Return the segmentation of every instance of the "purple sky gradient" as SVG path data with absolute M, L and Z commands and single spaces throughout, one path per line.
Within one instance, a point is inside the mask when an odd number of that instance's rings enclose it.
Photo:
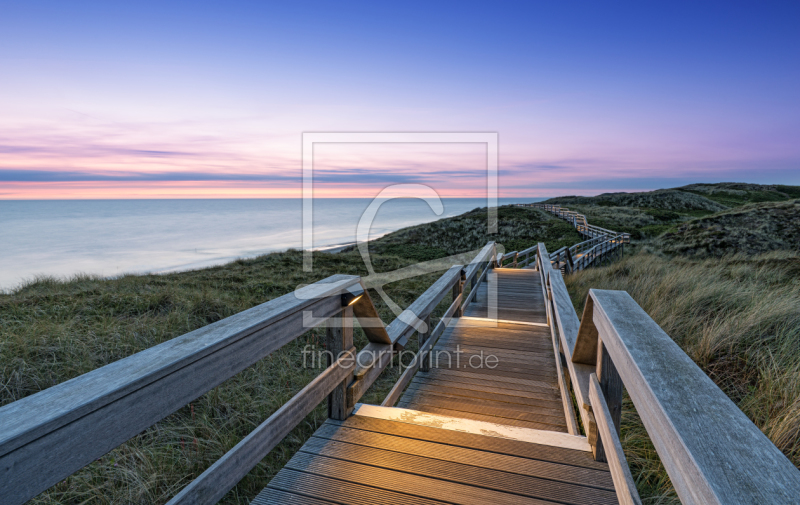
M 735 181 L 800 185 L 800 3 L 794 2 L 745 3 L 529 2 L 495 4 L 456 2 L 386 4 L 297 2 L 290 7 L 256 3 L 182 3 L 139 2 L 125 6 L 96 2 L 38 2 L 3 6 L 0 18 L 0 198 L 45 198 L 299 196 L 301 132 L 308 131 L 495 131 L 500 133 L 500 196 L 546 196 L 671 187 L 696 182 Z M 478 145 L 413 146 L 342 146 L 321 152 L 316 169 L 320 196 L 364 196 L 394 182 L 426 182 L 446 196 L 482 196 L 485 152 Z

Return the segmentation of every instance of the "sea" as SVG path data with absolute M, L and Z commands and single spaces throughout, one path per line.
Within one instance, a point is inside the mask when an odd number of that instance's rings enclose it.
M 294 248 L 303 248 L 302 199 L 160 199 L 156 200 L 90 200 L 0 201 L 0 290 L 8 292 L 39 277 L 69 278 L 78 274 L 86 274 L 113 277 L 125 274 L 170 272 L 195 269 Z M 444 211 L 438 216 L 424 200 L 403 198 L 383 201 L 369 229 L 371 239 L 402 228 L 460 214 L 488 204 L 485 198 L 442 198 Z M 315 199 L 313 203 L 313 249 L 326 249 L 356 242 L 356 226 L 373 199 Z M 540 201 L 544 198 L 500 198 L 499 205 Z

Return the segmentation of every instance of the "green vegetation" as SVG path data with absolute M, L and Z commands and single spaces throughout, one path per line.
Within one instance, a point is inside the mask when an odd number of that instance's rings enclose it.
M 683 187 L 678 189 L 703 196 L 728 207 L 735 207 L 752 203 L 775 202 L 800 198 L 800 187 L 780 185 L 764 185 L 740 183 L 721 183 L 717 184 L 696 184 Z
M 720 183 L 716 184 L 696 184 L 677 188 L 637 193 L 609 193 L 591 197 L 566 196 L 551 199 L 544 202 L 565 206 L 586 215 L 590 223 L 607 228 L 630 233 L 633 239 L 638 240 L 656 237 L 683 229 L 687 223 L 691 225 L 697 218 L 710 217 L 747 204 L 769 202 L 786 202 L 799 197 L 800 186 L 764 185 L 737 183 Z M 772 247 L 763 248 L 759 251 L 782 249 L 782 243 Z M 689 244 L 689 248 L 698 249 Z M 732 249 L 724 252 L 736 252 Z
M 643 250 L 607 267 L 590 269 L 566 277 L 566 282 L 579 315 L 582 311 L 589 288 L 626 290 L 743 411 L 796 465 L 800 466 L 800 309 L 800 256 L 791 251 L 779 251 L 756 256 L 734 255 L 718 259 L 696 260 L 678 257 L 668 258 L 646 246 Z M 622 442 L 641 496 L 646 503 L 680 503 L 631 402 L 627 398 L 623 409 Z
M 334 274 L 367 275 L 360 254 L 353 249 L 337 254 L 315 253 L 313 273 L 302 273 L 302 254 L 297 251 L 278 253 L 207 269 L 161 275 L 126 276 L 111 280 L 83 276 L 64 282 L 43 277 L 0 297 L 0 405 L 6 404 L 294 290 L 298 285 L 313 282 Z M 303 368 L 302 350 L 307 344 L 321 349 L 325 338 L 321 329 L 310 332 L 226 382 L 36 498 L 34 504 L 114 503 L 145 504 L 166 502 L 302 388 L 320 372 Z M 377 271 L 389 271 L 425 260 L 480 248 L 488 241 L 486 209 L 476 209 L 468 214 L 392 233 L 373 243 L 371 259 Z M 499 234 L 492 237 L 510 248 L 526 248 L 541 240 L 552 250 L 580 239 L 570 225 L 534 209 L 500 208 Z M 327 412 L 323 404 L 312 413 L 224 499 L 222 503 L 246 503 L 255 496 L 324 420 Z M 390 284 L 385 290 L 401 307 L 407 307 L 441 274 L 431 274 Z M 379 404 L 399 376 L 398 366 L 388 368 L 362 401 Z M 375 293 L 371 294 L 384 321 L 390 322 L 395 316 Z M 357 330 L 354 338 L 359 349 L 367 343 L 362 332 Z M 446 298 L 433 314 L 439 316 L 449 304 Z
M 492 239 L 503 246 L 506 252 L 515 250 L 520 251 L 530 247 L 538 242 L 544 242 L 550 251 L 579 242 L 581 238 L 572 225 L 535 209 L 516 207 L 499 207 L 498 212 L 498 232 L 491 235 L 487 234 L 487 209 L 477 209 L 461 215 L 422 225 L 406 228 L 372 241 L 370 247 L 370 254 L 395 254 L 405 258 L 421 261 L 479 249 Z
M 720 256 L 736 252 L 754 254 L 776 250 L 800 250 L 800 200 L 752 204 L 693 220 L 683 224 L 660 237 L 658 243 L 664 252 L 695 256 Z

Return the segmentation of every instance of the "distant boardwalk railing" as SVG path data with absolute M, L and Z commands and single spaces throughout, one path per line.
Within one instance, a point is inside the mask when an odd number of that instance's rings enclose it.
M 548 255 L 554 268 L 561 270 L 565 274 L 580 271 L 592 266 L 601 265 L 622 257 L 625 243 L 630 243 L 630 234 L 614 231 L 588 224 L 585 216 L 560 206 L 540 204 L 516 204 L 520 207 L 537 208 L 553 214 L 573 224 L 578 232 L 588 239 L 568 247 L 563 247 Z M 536 262 L 536 255 L 537 245 L 519 252 L 515 251 L 496 256 L 496 264 L 502 268 L 525 268 Z

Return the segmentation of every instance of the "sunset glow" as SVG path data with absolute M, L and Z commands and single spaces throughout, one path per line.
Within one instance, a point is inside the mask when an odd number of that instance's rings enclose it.
M 591 2 L 574 9 L 524 3 L 487 12 L 476 4 L 376 6 L 345 10 L 323 3 L 285 9 L 256 4 L 227 10 L 222 5 L 80 7 L 52 2 L 48 7 L 6 6 L 0 22 L 0 199 L 193 198 L 299 198 L 303 131 L 494 131 L 500 136 L 500 196 L 548 196 L 651 189 L 720 180 L 800 184 L 800 36 L 790 20 L 798 19 L 797 4 L 745 7 L 727 5 L 725 14 L 693 6 L 661 8 L 633 3 L 611 10 Z M 444 196 L 476 197 L 485 194 L 485 154 L 472 146 L 345 146 L 324 147 L 315 167 L 315 195 L 322 197 L 370 196 L 391 183 L 428 183 Z M 475 37 L 489 27 L 492 37 Z

